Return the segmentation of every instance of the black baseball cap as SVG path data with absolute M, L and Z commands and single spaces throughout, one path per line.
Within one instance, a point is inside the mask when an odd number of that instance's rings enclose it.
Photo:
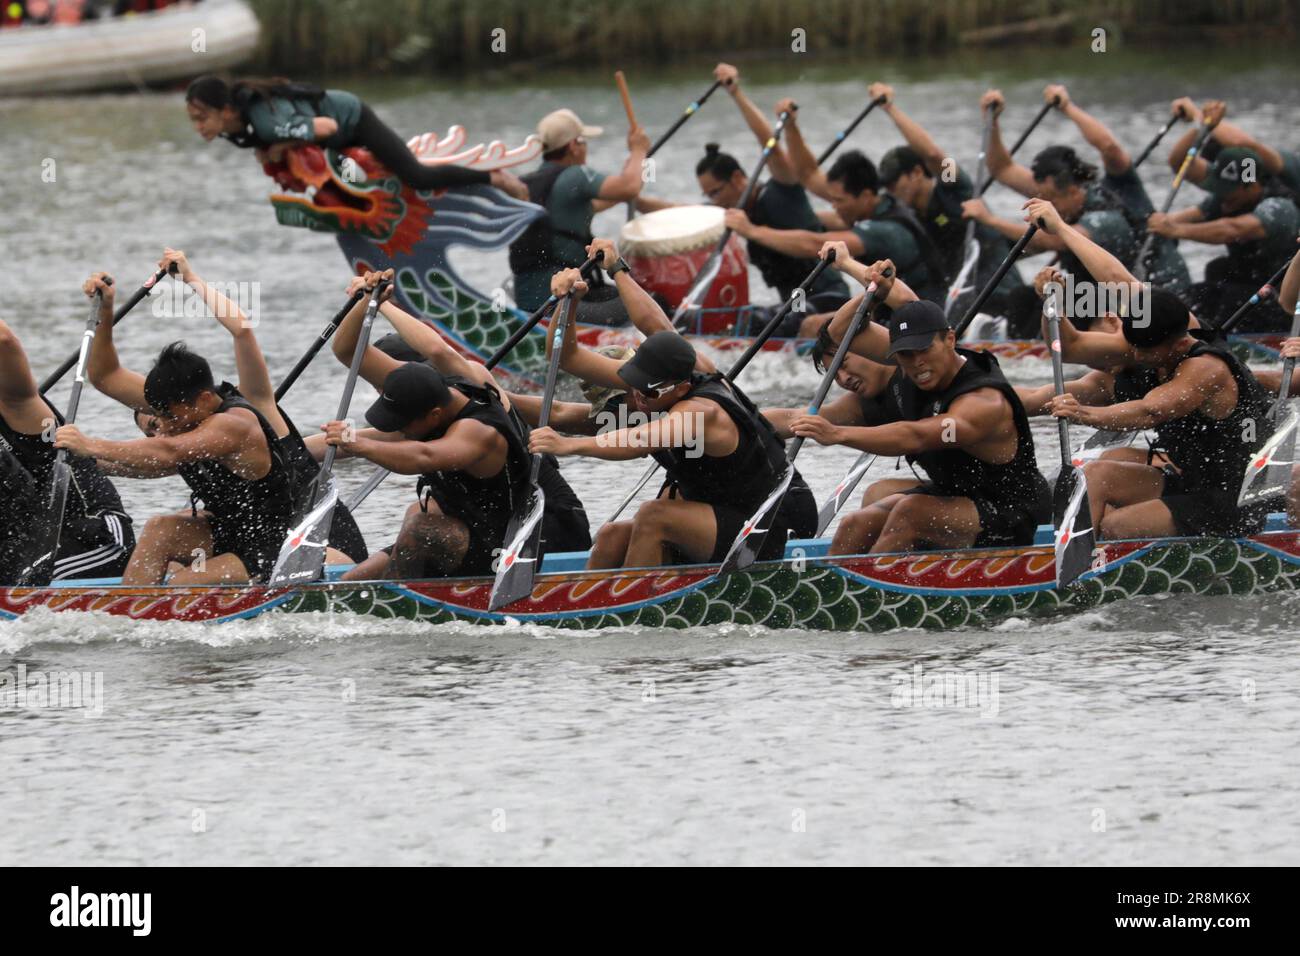
M 1202 183 L 1203 188 L 1220 198 L 1242 186 L 1264 181 L 1267 175 L 1258 153 L 1248 147 L 1231 147 L 1221 151 L 1216 158 L 1208 174 Z
M 892 320 L 889 325 L 890 341 L 887 357 L 904 350 L 922 350 L 929 347 L 937 333 L 949 331 L 951 328 L 943 311 L 937 304 L 927 300 L 916 300 L 905 304 L 894 310 Z
M 646 392 L 681 383 L 692 376 L 696 361 L 696 352 L 687 340 L 675 332 L 661 331 L 652 335 L 639 345 L 634 355 L 619 368 L 618 374 L 631 388 Z
M 409 362 L 390 372 L 384 381 L 380 397 L 370 406 L 365 415 L 367 421 L 372 427 L 385 432 L 396 432 L 433 409 L 444 405 L 450 400 L 450 391 L 441 373 L 423 363 Z

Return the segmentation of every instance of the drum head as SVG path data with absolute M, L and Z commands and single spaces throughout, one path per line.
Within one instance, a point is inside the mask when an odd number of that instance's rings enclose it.
M 711 205 L 693 205 L 668 208 L 640 216 L 626 223 L 620 232 L 619 247 L 623 256 L 652 258 L 680 254 L 715 245 L 724 232 L 724 209 Z

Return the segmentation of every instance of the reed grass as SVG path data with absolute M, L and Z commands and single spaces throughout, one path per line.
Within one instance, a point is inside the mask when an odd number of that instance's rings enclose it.
M 544 0 L 250 0 L 263 25 L 263 40 L 252 67 L 261 71 L 310 75 L 368 70 L 454 74 L 486 67 L 515 69 L 542 68 L 558 62 L 573 65 L 670 61 L 713 53 L 789 49 L 793 28 L 806 30 L 808 52 L 937 53 L 957 46 L 964 31 L 1068 13 L 1075 14 L 1073 30 L 1084 37 L 1095 25 L 1117 26 L 1125 36 L 1159 37 L 1168 31 L 1256 28 L 1261 36 L 1291 36 L 1298 18 L 1298 0 L 603 0 L 597 3 L 560 3 Z M 505 56 L 491 51 L 492 30 L 505 30 Z

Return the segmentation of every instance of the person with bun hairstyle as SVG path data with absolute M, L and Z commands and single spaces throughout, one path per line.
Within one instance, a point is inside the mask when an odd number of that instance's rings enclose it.
M 254 148 L 260 162 L 279 162 L 287 149 L 309 143 L 336 150 L 352 147 L 366 147 L 389 171 L 407 185 L 420 191 L 487 183 L 519 199 L 527 199 L 527 189 L 517 177 L 503 170 L 483 171 L 452 165 L 426 165 L 410 151 L 402 137 L 379 119 L 372 109 L 354 94 L 343 90 L 329 90 L 283 78 L 243 78 L 229 82 L 211 73 L 193 80 L 186 91 L 186 109 L 193 127 L 207 142 L 221 137 L 242 148 Z

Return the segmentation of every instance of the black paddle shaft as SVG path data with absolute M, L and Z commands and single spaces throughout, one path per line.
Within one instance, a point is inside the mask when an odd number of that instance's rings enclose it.
M 1133 170 L 1139 168 L 1173 126 L 1178 122 L 1181 116 L 1175 114 L 1169 120 L 1154 137 L 1145 148 L 1133 164 Z
M 793 307 L 798 291 L 807 292 L 820 276 L 834 261 L 833 253 L 825 259 L 821 259 L 800 284 L 796 290 L 776 312 L 726 374 L 728 381 L 734 381 L 775 332 L 785 317 Z
M 1039 228 L 1038 223 L 1031 223 L 1003 261 L 969 308 L 966 314 L 956 328 L 956 336 L 959 340 L 973 320 L 979 309 L 993 293 L 997 286 L 1019 257 Z
M 357 290 L 350 298 L 343 308 L 335 315 L 277 388 L 274 395 L 276 402 L 280 401 L 323 347 L 330 339 L 351 310 L 364 296 L 364 290 Z
M 647 154 L 647 158 L 651 157 L 676 133 L 678 129 L 698 111 L 708 99 L 722 84 L 722 80 L 717 80 L 707 89 L 704 94 L 690 104 L 678 118 L 660 137 L 651 147 Z
M 1291 263 L 1289 258 L 1278 270 L 1219 327 L 1219 331 L 1226 334 L 1232 330 L 1252 307 L 1276 294 L 1277 290 L 1277 284 L 1281 282 Z
M 380 304 L 380 299 L 385 289 L 389 284 L 389 280 L 381 279 L 373 291 L 363 320 L 335 420 L 344 420 L 349 410 L 365 352 L 369 344 L 370 332 Z M 329 444 L 326 449 L 323 461 L 316 479 L 317 489 L 326 488 L 338 450 L 337 445 Z
M 149 278 L 133 293 L 131 297 L 116 310 L 111 318 L 113 326 L 133 309 L 167 273 L 167 269 L 160 269 Z M 39 387 L 39 391 L 42 396 L 57 384 L 62 378 L 78 361 L 79 353 L 73 352 L 52 372 L 44 380 Z M 109 278 L 108 283 L 113 284 Z
M 1214 130 L 1213 126 L 1206 124 L 1193 145 L 1186 154 L 1172 184 L 1171 189 L 1160 210 L 1161 214 L 1167 214 L 1171 208 L 1193 161 L 1200 154 L 1205 143 Z M 1156 238 L 1156 233 L 1148 231 L 1134 261 L 1133 273 L 1138 280 L 1146 279 L 1148 257 Z
M 852 133 L 861 122 L 878 106 L 886 101 L 885 96 L 879 96 L 870 102 L 854 119 L 844 130 L 840 131 L 817 159 L 816 162 L 819 167 L 833 154 Z
M 492 369 L 514 349 L 518 344 L 540 321 L 549 310 L 553 308 L 558 300 L 557 296 L 551 295 L 507 340 L 504 344 L 484 362 L 485 368 Z M 578 269 L 586 278 L 594 267 L 598 264 L 597 257 L 593 256 L 585 261 Z

